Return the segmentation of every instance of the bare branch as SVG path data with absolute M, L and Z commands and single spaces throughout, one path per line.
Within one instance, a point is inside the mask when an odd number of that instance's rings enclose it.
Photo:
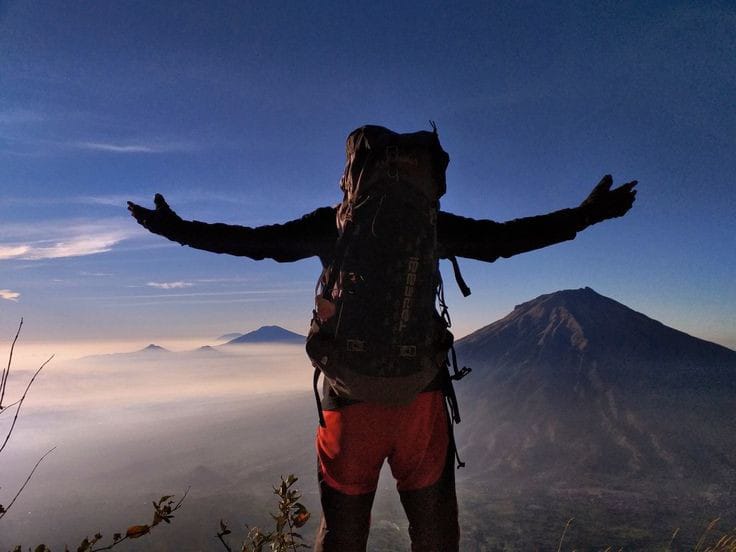
M 11 501 L 9 505 L 5 508 L 0 511 L 0 519 L 2 519 L 5 515 L 8 512 L 31 479 L 34 473 L 40 464 L 56 447 L 53 447 L 48 451 L 38 460 L 25 481 Z
M 162 501 L 159 501 L 158 505 L 154 502 L 154 508 L 156 516 L 155 518 L 160 515 L 168 517 L 174 517 L 170 515 L 179 509 L 187 496 L 191 487 L 188 487 L 180 500 L 167 512 L 162 512 L 161 507 Z M 115 540 L 116 537 L 113 538 L 113 542 L 106 546 L 90 549 L 90 552 L 98 552 L 110 550 L 122 542 L 130 538 L 136 538 L 136 536 L 131 536 L 126 532 L 125 536 L 119 535 L 122 537 Z M 155 521 L 151 526 L 145 526 L 147 529 L 146 533 L 155 527 L 158 522 Z M 168 496 L 163 498 L 169 498 Z
M 0 416 L 4 413 L 10 411 L 11 408 L 16 405 L 20 402 L 20 399 L 19 399 L 14 402 L 7 405 L 1 410 L 0 411 Z
M 11 436 L 16 423 L 18 418 L 19 412 L 29 390 L 34 381 L 37 376 L 41 371 L 54 357 L 52 354 L 38 369 L 34 374 L 27 385 L 25 390 L 21 398 L 18 402 L 14 418 L 10 428 L 6 437 L 3 443 L 0 447 L 0 453 L 4 450 Z
M 111 550 L 111 549 L 129 538 L 128 536 L 123 536 L 123 537 L 114 542 L 107 546 L 93 549 L 89 552 L 97 552 L 107 550 Z
M 7 367 L 3 369 L 2 375 L 0 378 L 0 412 L 3 408 L 2 403 L 5 393 L 8 378 L 12 362 L 13 353 L 15 345 L 17 341 L 23 324 L 23 319 L 21 317 L 17 332 L 11 346 L 10 351 Z
M 171 510 L 173 512 L 178 510 L 179 509 L 186 498 L 192 486 L 188 486 L 186 490 L 182 497 Z
M 216 538 L 218 538 L 223 546 L 228 552 L 232 552 L 232 548 L 230 546 L 224 538 L 224 536 L 230 533 L 230 531 L 225 528 L 221 529 L 216 535 Z M 222 520 L 221 523 L 222 525 Z

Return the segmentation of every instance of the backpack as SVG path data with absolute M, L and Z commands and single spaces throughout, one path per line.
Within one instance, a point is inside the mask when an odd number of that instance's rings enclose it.
M 410 402 L 448 367 L 447 355 L 453 341 L 443 297 L 437 246 L 437 224 L 440 197 L 446 192 L 445 171 L 450 158 L 440 145 L 435 124 L 432 131 L 400 134 L 379 126 L 364 126 L 352 132 L 346 141 L 347 164 L 340 185 L 345 197 L 337 209 L 338 238 L 333 260 L 323 271 L 317 283 L 315 307 L 306 346 L 308 355 L 315 369 L 315 395 L 318 376 L 322 373 L 338 397 L 388 404 L 404 404 Z M 439 297 L 442 314 L 434 307 Z

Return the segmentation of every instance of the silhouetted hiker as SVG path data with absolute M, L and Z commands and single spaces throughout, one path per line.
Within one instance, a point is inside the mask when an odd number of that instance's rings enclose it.
M 287 223 L 253 228 L 182 220 L 157 193 L 153 211 L 128 202 L 130 212 L 148 230 L 182 244 L 212 252 L 287 262 L 317 256 L 325 268 L 320 278 L 307 349 L 315 368 L 315 391 L 320 408 L 320 425 L 316 439 L 319 481 L 323 514 L 314 549 L 323 552 L 364 552 L 368 538 L 371 509 L 382 464 L 388 459 L 409 524 L 413 552 L 457 552 L 459 532 L 453 463 L 455 449 L 451 421 L 460 421 L 451 382 L 463 373 L 448 374 L 452 340 L 438 266 L 439 258 L 450 259 L 464 294 L 470 293 L 459 275 L 456 256 L 491 262 L 574 238 L 576 233 L 600 221 L 624 215 L 634 203 L 636 180 L 611 190 L 612 178 L 607 174 L 578 207 L 502 223 L 465 218 L 439 210 L 439 197 L 445 192 L 445 170 L 450 159 L 440 145 L 436 131 L 399 134 L 378 126 L 365 126 L 348 135 L 347 164 L 341 183 L 345 199 L 335 207 L 323 207 Z M 319 373 L 325 376 L 321 401 L 316 389 Z

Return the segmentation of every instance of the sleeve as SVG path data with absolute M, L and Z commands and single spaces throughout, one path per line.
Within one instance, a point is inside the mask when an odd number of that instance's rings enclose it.
M 269 258 L 279 262 L 290 262 L 314 256 L 318 256 L 323 262 L 331 256 L 337 236 L 334 207 L 322 207 L 300 218 L 285 223 L 254 227 L 195 221 L 180 220 L 163 235 L 171 240 L 187 246 L 212 252 L 248 257 L 255 260 Z
M 505 258 L 565 241 L 574 239 L 577 232 L 587 227 L 584 215 L 577 208 L 558 210 L 544 215 L 521 218 L 501 223 L 490 220 L 479 220 L 464 217 L 441 211 L 438 218 L 438 231 L 439 253 L 442 258 L 462 257 L 491 262 L 501 257 Z

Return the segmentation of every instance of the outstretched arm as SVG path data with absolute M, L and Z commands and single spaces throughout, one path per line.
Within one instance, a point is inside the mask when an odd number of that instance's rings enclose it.
M 330 207 L 320 208 L 298 219 L 282 224 L 277 224 L 252 228 L 243 226 L 218 223 L 212 224 L 181 219 L 168 205 L 162 195 L 156 194 L 154 200 L 155 208 L 150 210 L 128 201 L 128 209 L 137 222 L 152 232 L 184 245 L 208 251 L 248 257 L 257 260 L 268 258 L 281 262 L 288 262 L 314 256 L 324 259 L 330 256 L 336 238 L 335 209 Z
M 576 233 L 593 224 L 612 218 L 623 216 L 632 207 L 636 194 L 635 187 L 638 181 L 633 181 L 611 190 L 612 179 L 611 175 L 606 175 L 578 207 L 557 211 L 544 215 L 522 218 L 502 223 L 486 220 L 477 220 L 441 212 L 438 221 L 438 237 L 440 245 L 440 256 L 445 257 L 457 256 L 492 262 L 501 257 L 507 258 L 517 254 L 537 249 L 561 242 L 574 239 Z

